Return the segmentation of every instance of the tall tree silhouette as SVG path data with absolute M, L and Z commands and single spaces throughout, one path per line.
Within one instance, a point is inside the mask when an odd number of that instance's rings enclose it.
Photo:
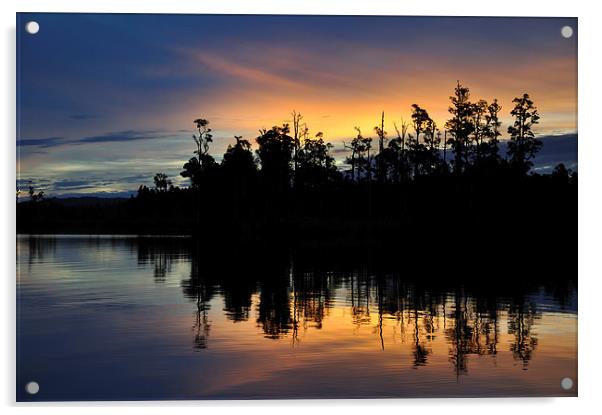
M 251 149 L 251 143 L 240 136 L 234 136 L 236 141 L 234 145 L 229 144 L 226 151 L 223 156 L 222 165 L 225 173 L 233 177 L 248 177 L 248 175 L 253 175 L 257 170 L 257 164 Z
M 451 146 L 454 157 L 454 173 L 461 174 L 469 161 L 467 148 L 470 143 L 470 136 L 474 130 L 473 117 L 474 107 L 470 101 L 470 93 L 469 88 L 462 86 L 458 80 L 454 93 L 450 98 L 452 104 L 448 110 L 452 116 L 445 125 L 451 136 L 447 141 Z
M 211 133 L 212 129 L 208 127 L 209 123 L 209 120 L 199 118 L 193 121 L 197 128 L 197 134 L 192 135 L 195 142 L 197 146 L 197 150 L 194 151 L 198 156 L 199 163 L 202 161 L 202 156 L 208 153 L 209 147 L 209 143 L 213 141 L 212 139 L 213 135 Z
M 328 183 L 333 178 L 336 171 L 336 166 L 333 157 L 329 154 L 332 144 L 326 143 L 322 132 L 318 132 L 313 139 L 308 137 L 305 138 L 301 147 L 297 155 L 298 160 L 297 177 L 302 187 L 318 188 Z
M 294 110 L 291 112 L 293 127 L 293 138 L 294 152 L 293 156 L 294 164 L 294 172 L 296 176 L 298 166 L 298 153 L 304 138 L 306 138 L 308 134 L 308 129 L 306 125 L 301 123 L 303 116 L 299 113 Z
M 481 145 L 481 153 L 484 161 L 488 166 L 490 168 L 495 168 L 500 161 L 499 150 L 499 138 L 501 134 L 500 130 L 501 124 L 499 117 L 502 108 L 499 104 L 497 99 L 494 99 L 492 103 L 488 105 L 487 112 L 485 116 L 486 124 L 483 134 L 488 140 Z
M 293 153 L 295 146 L 294 139 L 289 135 L 290 131 L 289 124 L 284 124 L 281 126 L 275 126 L 268 130 L 266 129 L 260 130 L 260 134 L 256 140 L 258 147 L 257 154 L 261 162 L 261 176 L 265 183 L 270 186 L 272 191 L 282 193 L 288 189 L 291 183 L 291 175 L 292 169 Z
M 482 99 L 473 104 L 472 118 L 473 122 L 473 130 L 474 152 L 473 158 L 476 164 L 480 164 L 482 157 L 482 149 L 487 132 L 487 110 L 489 105 L 486 100 Z
M 353 138 L 349 146 L 346 145 L 346 148 L 351 149 L 352 155 L 346 159 L 351 166 L 352 170 L 352 180 L 361 181 L 363 175 L 364 180 L 371 181 L 371 158 L 370 153 L 372 138 L 363 136 L 360 127 L 354 127 L 357 133 L 356 137 Z
M 401 119 L 401 132 L 395 122 L 394 125 L 397 135 L 397 139 L 399 143 L 399 181 L 402 182 L 407 179 L 407 155 L 406 142 L 407 132 L 409 128 L 409 123 L 402 118 Z
M 534 103 L 530 98 L 526 93 L 521 97 L 514 98 L 513 102 L 515 105 L 510 114 L 515 118 L 513 125 L 508 127 L 508 132 L 510 135 L 510 140 L 508 144 L 508 152 L 510 165 L 519 172 L 523 174 L 527 173 L 533 165 L 532 160 L 543 145 L 539 139 L 536 139 L 532 130 L 533 125 L 538 124 L 540 118 L 537 107 L 535 107 Z
M 412 104 L 412 124 L 416 138 L 410 142 L 410 152 L 409 157 L 414 166 L 414 178 L 417 178 L 421 174 L 421 170 L 425 168 L 429 158 L 427 152 L 428 148 L 425 144 L 420 142 L 420 135 L 426 131 L 433 122 L 429 116 L 428 112 L 416 104 Z
M 377 164 L 382 171 L 383 178 L 382 181 L 401 182 L 402 178 L 401 170 L 402 168 L 402 139 L 398 131 L 398 136 L 390 140 L 386 148 L 376 156 Z
M 236 143 L 229 145 L 223 157 L 221 165 L 223 184 L 227 190 L 223 197 L 228 199 L 232 209 L 235 219 L 243 218 L 248 210 L 249 201 L 255 188 L 257 176 L 257 166 L 255 158 L 251 148 L 251 143 L 240 136 L 235 136 Z
M 438 170 L 440 161 L 439 150 L 439 146 L 441 139 L 440 133 L 434 120 L 429 117 L 425 110 L 425 112 L 427 119 L 425 130 L 424 140 L 426 157 L 425 159 L 426 169 L 429 175 Z
M 345 148 L 351 151 L 351 155 L 346 158 L 346 163 L 350 165 L 351 169 L 351 181 L 358 181 L 360 177 L 360 158 L 362 154 L 363 148 L 363 137 L 359 128 L 355 127 L 357 134 L 351 141 L 349 145 L 343 142 L 344 148 Z
M 196 188 L 200 186 L 201 177 L 203 173 L 210 170 L 216 166 L 215 160 L 209 153 L 209 145 L 213 140 L 212 130 L 208 126 L 210 121 L 200 118 L 193 121 L 196 127 L 197 133 L 192 135 L 194 141 L 196 145 L 196 149 L 194 151 L 195 157 L 191 158 L 188 162 L 184 164 L 181 176 L 190 179 L 192 186 Z
M 381 122 L 380 126 L 375 126 L 374 130 L 378 137 L 379 143 L 379 154 L 383 153 L 385 149 L 385 144 L 387 139 L 386 137 L 387 133 L 384 129 L 384 125 L 385 115 L 383 110 L 381 117 Z M 385 173 L 384 164 L 381 157 L 376 157 L 377 167 L 377 178 L 378 182 L 382 184 L 385 180 Z

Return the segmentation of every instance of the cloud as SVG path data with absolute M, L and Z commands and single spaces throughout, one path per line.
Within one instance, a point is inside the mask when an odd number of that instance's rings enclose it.
M 255 84 L 261 84 L 268 85 L 272 88 L 276 87 L 283 88 L 301 88 L 305 86 L 302 82 L 297 82 L 264 69 L 256 62 L 252 65 L 245 65 L 232 60 L 229 60 L 217 54 L 211 54 L 206 52 L 200 53 L 195 51 L 192 55 L 197 62 L 217 73 L 226 74 L 234 78 L 239 78 Z
M 168 132 L 156 130 L 149 131 L 127 130 L 126 131 L 110 132 L 103 134 L 70 139 L 59 137 L 52 137 L 33 139 L 17 139 L 17 145 L 21 147 L 26 146 L 37 146 L 42 148 L 46 148 L 67 145 L 73 145 L 93 143 L 127 142 L 141 140 L 152 140 L 171 137 Z
M 91 182 L 87 180 L 61 180 L 54 183 L 53 186 L 56 189 L 62 190 L 63 189 L 80 189 L 91 188 L 96 187 L 91 184 Z
M 64 138 L 60 137 L 46 137 L 48 138 L 30 139 L 17 139 L 17 145 L 21 147 L 28 146 L 38 146 L 42 148 L 54 147 L 65 143 Z
M 152 139 L 165 138 L 165 135 L 161 135 L 162 131 L 145 131 L 127 130 L 129 131 L 111 132 L 101 135 L 84 137 L 74 141 L 74 143 L 91 143 L 114 142 L 123 142 L 128 141 Z

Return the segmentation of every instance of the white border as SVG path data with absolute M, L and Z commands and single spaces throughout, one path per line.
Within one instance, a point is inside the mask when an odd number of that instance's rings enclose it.
M 144 0 L 111 0 L 97 1 L 55 0 L 51 2 L 22 0 L 11 2 L 5 0 L 0 3 L 4 38 L 2 44 L 2 89 L 4 96 L 0 104 L 4 134 L 2 138 L 2 202 L 0 206 L 3 221 L 0 253 L 4 266 L 1 308 L 3 312 L 0 347 L 1 351 L 0 402 L 10 412 L 56 414 L 104 413 L 110 411 L 116 414 L 128 413 L 163 414 L 170 407 L 178 407 L 177 412 L 197 414 L 215 412 L 262 414 L 285 412 L 289 415 L 315 410 L 338 411 L 346 414 L 364 414 L 373 407 L 378 410 L 443 412 L 447 415 L 472 411 L 506 415 L 509 411 L 542 412 L 557 414 L 599 411 L 600 393 L 600 344 L 599 309 L 602 274 L 600 264 L 601 247 L 599 241 L 602 230 L 602 176 L 599 169 L 602 152 L 599 109 L 602 105 L 600 42 L 602 38 L 599 8 L 594 1 L 540 1 L 508 0 L 493 2 L 478 0 L 383 1 L 331 0 L 232 0 L 228 1 Z M 75 12 L 228 13 L 247 14 L 359 14 L 521 16 L 575 16 L 579 18 L 579 228 L 579 398 L 535 399 L 482 399 L 311 401 L 237 401 L 169 402 L 18 405 L 14 404 L 15 298 L 14 186 L 15 169 L 15 15 L 16 11 Z

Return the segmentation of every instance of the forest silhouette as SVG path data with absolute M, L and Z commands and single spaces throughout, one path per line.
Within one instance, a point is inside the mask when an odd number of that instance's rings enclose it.
M 154 177 L 154 189 L 141 184 L 136 196 L 129 199 L 80 205 L 70 205 L 47 197 L 30 186 L 28 201 L 17 203 L 17 231 L 23 233 L 187 234 L 209 246 L 246 246 L 250 243 L 282 244 L 290 247 L 309 246 L 334 250 L 348 249 L 362 255 L 371 250 L 399 255 L 406 254 L 429 264 L 436 260 L 463 266 L 458 269 L 476 271 L 497 261 L 552 263 L 571 272 L 576 269 L 577 205 L 577 175 L 560 163 L 548 176 L 532 172 L 533 160 L 543 144 L 534 134 L 533 127 L 541 121 L 538 109 L 528 93 L 515 98 L 509 111 L 514 121 L 507 128 L 508 138 L 506 155 L 500 152 L 502 108 L 498 101 L 472 100 L 469 89 L 458 82 L 450 98 L 449 117 L 444 126 L 438 126 L 425 109 L 416 104 L 411 106 L 411 119 L 393 123 L 394 133 L 385 130 L 386 114 L 382 113 L 373 130 L 374 137 L 355 126 L 355 136 L 344 142 L 348 169 L 339 169 L 332 154 L 334 149 L 322 132 L 311 133 L 301 114 L 292 111 L 292 122 L 259 131 L 255 152 L 250 141 L 236 135 L 219 163 L 209 152 L 214 136 L 208 119 L 195 119 L 194 154 L 183 166 L 181 176 L 189 180 L 189 187 L 174 186 L 166 174 L 159 172 Z

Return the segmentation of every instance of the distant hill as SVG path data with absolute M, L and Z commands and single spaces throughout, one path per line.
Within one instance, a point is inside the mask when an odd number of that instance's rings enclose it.
M 109 206 L 126 200 L 129 198 L 121 197 L 113 197 L 113 198 L 93 196 L 87 196 L 85 197 L 62 197 L 48 198 L 48 200 L 61 204 L 61 205 L 70 207 L 77 206 Z
M 551 173 L 554 167 L 560 163 L 564 163 L 566 167 L 576 171 L 578 170 L 578 138 L 577 134 L 564 134 L 566 135 L 538 137 L 544 144 L 541 150 L 536 156 L 535 161 L 534 171 L 541 174 Z

